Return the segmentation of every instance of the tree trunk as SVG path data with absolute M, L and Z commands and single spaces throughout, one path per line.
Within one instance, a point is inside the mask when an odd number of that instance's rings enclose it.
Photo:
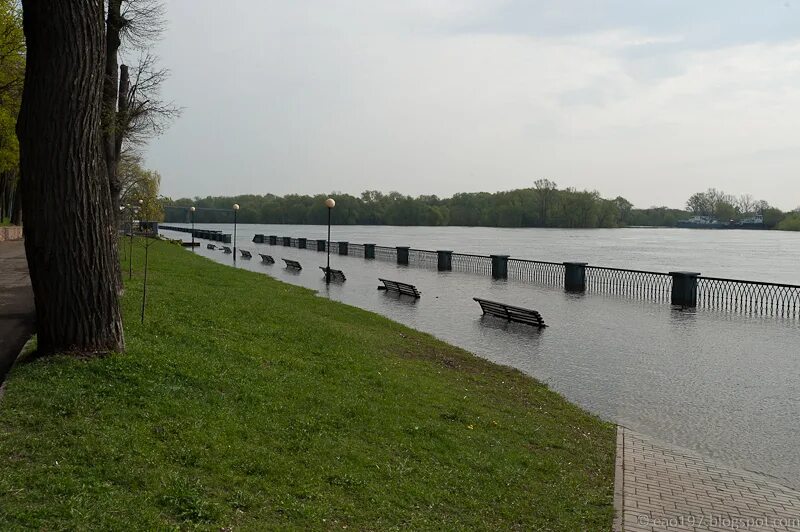
M 106 23 L 106 52 L 104 68 L 104 73 L 102 107 L 103 154 L 110 188 L 111 202 L 115 220 L 119 221 L 121 213 L 120 204 L 121 186 L 118 175 L 117 137 L 120 137 L 117 118 L 118 84 L 119 78 L 118 51 L 121 43 L 120 34 L 124 21 L 121 12 L 121 6 L 122 0 L 108 0 L 108 11 Z
M 108 176 L 101 156 L 101 103 L 105 54 L 103 15 L 104 0 L 23 0 L 23 23 L 27 44 L 27 66 L 17 131 L 20 147 L 21 185 L 23 209 L 26 214 L 25 244 L 36 305 L 38 346 L 41 353 L 66 352 L 88 354 L 122 350 L 124 346 L 122 322 L 115 280 L 118 263 L 114 217 L 111 207 Z

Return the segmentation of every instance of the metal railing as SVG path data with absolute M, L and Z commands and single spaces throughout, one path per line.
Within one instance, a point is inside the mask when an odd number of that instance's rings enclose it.
M 475 255 L 471 254 L 453 253 L 452 256 L 452 270 L 456 271 L 488 275 L 492 275 L 492 267 L 491 258 L 487 256 Z
M 436 251 L 413 249 L 409 249 L 408 254 L 409 265 L 416 265 L 425 268 L 431 268 L 436 269 L 438 262 L 438 255 Z
M 362 258 L 365 256 L 364 245 L 362 244 L 356 244 L 350 243 L 348 246 L 348 255 L 351 256 Z
M 800 318 L 800 285 L 795 285 L 698 276 L 688 273 L 691 277 L 689 295 L 691 306 L 722 311 L 764 316 Z M 684 272 L 669 273 L 586 265 L 582 263 L 569 263 L 571 268 L 576 264 L 583 268 L 585 282 L 578 290 L 657 302 L 685 305 L 675 297 L 686 297 L 686 276 Z M 509 279 L 574 290 L 574 279 L 567 280 L 569 270 L 563 263 L 511 258 L 507 258 L 504 273 Z M 449 268 L 455 271 L 498 277 L 491 256 L 462 253 L 451 253 Z M 408 248 L 408 265 L 429 269 L 447 269 L 447 260 L 440 264 L 438 251 Z M 374 249 L 374 259 L 397 263 L 403 258 L 398 256 L 398 248 L 376 245 Z M 362 258 L 366 256 L 366 245 L 349 243 L 347 255 Z M 317 239 L 308 238 L 306 249 L 317 250 Z M 339 242 L 331 241 L 331 252 L 339 254 Z M 290 238 L 291 247 L 298 247 L 298 238 Z M 183 231 L 188 229 L 166 226 L 161 227 L 165 229 Z M 196 230 L 196 234 L 209 235 L 209 231 Z M 282 237 L 277 239 L 277 245 L 283 245 Z
M 509 278 L 532 282 L 553 286 L 564 286 L 565 266 L 561 263 L 520 259 L 508 259 L 508 274 Z
M 698 278 L 697 291 L 697 302 L 699 307 L 765 316 L 788 317 L 800 317 L 800 286 L 794 285 L 739 280 L 702 276 Z
M 375 259 L 394 262 L 398 261 L 397 260 L 397 250 L 393 247 L 381 246 L 375 245 Z
M 626 296 L 636 298 L 657 301 L 657 302 L 670 301 L 672 284 L 672 278 L 669 274 L 649 271 L 590 266 L 585 267 L 586 275 L 586 288 L 592 292 Z

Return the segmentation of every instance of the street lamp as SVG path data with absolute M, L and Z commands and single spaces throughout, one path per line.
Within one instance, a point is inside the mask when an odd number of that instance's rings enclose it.
M 129 279 L 132 279 L 132 257 L 133 235 L 134 212 L 134 208 L 130 204 L 126 204 L 127 209 L 128 208 L 130 216 L 129 233 Z
M 325 205 L 328 209 L 328 220 L 327 243 L 327 257 L 326 280 L 326 284 L 330 284 L 331 279 L 330 262 L 330 244 L 331 222 L 331 216 L 332 210 L 335 206 L 335 200 L 332 198 L 327 198 L 325 201 Z
M 237 259 L 236 254 L 237 224 L 237 214 L 240 207 L 239 204 L 233 204 L 234 220 L 234 225 L 233 248 L 233 258 L 235 264 Z
M 191 223 L 192 245 L 192 250 L 194 253 L 195 249 L 195 239 L 194 241 L 195 233 L 194 227 L 195 217 L 195 213 L 196 209 L 194 205 L 190 207 L 191 219 Z

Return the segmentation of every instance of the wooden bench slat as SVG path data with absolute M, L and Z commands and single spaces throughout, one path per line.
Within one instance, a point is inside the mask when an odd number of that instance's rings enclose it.
M 239 250 L 241 254 L 242 258 L 246 258 L 248 259 L 252 258 L 252 255 L 250 251 L 242 249 L 239 249 Z
M 418 299 L 421 295 L 421 292 L 413 285 L 406 283 L 379 278 L 384 286 L 378 288 L 382 288 L 386 290 L 398 292 L 402 294 L 412 296 Z
M 227 246 L 223 246 L 222 249 L 224 253 L 228 254 L 232 253 L 232 249 L 231 248 Z
M 299 262 L 291 259 L 282 258 L 282 260 L 286 263 L 286 267 L 291 269 L 302 270 L 302 267 Z
M 345 275 L 342 270 L 339 270 L 331 268 L 330 270 L 331 276 L 334 280 L 341 281 L 346 281 L 346 279 Z M 326 267 L 322 266 L 318 267 L 325 273 L 327 269 Z
M 484 314 L 488 314 L 507 319 L 508 320 L 540 327 L 547 327 L 541 315 L 538 311 L 487 300 L 479 298 L 473 298 L 480 306 Z
M 274 264 L 274 262 L 275 262 L 273 257 L 269 255 L 259 253 L 262 259 L 262 261 L 268 264 Z

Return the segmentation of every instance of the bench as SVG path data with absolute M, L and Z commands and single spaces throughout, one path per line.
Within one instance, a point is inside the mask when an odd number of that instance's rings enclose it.
M 379 290 L 383 290 L 397 292 L 401 294 L 411 296 L 415 298 L 420 298 L 421 294 L 414 285 L 406 283 L 379 278 L 383 285 L 378 287 Z
M 275 262 L 273 257 L 269 255 L 259 253 L 262 259 L 262 262 L 269 264 L 274 264 Z
M 242 258 L 247 259 L 251 259 L 252 257 L 252 255 L 250 251 L 242 249 L 239 249 Z
M 342 270 L 331 269 L 330 268 L 330 273 L 331 279 L 338 282 L 343 282 L 347 280 Z M 320 266 L 319 268 L 326 274 L 327 269 L 326 267 Z
M 299 262 L 298 262 L 294 260 L 282 258 L 282 259 L 286 264 L 286 269 L 302 270 L 302 267 Z
M 507 320 L 531 325 L 542 328 L 546 326 L 542 317 L 538 311 L 509 305 L 502 303 L 477 298 L 473 298 L 481 307 L 484 314 L 488 314 L 507 319 Z
M 209 243 L 208 245 L 207 243 L 207 249 L 214 250 L 216 249 L 216 246 L 213 244 Z
M 223 246 L 222 249 L 222 250 L 225 254 L 229 254 L 232 253 L 232 249 L 231 248 L 227 246 Z

